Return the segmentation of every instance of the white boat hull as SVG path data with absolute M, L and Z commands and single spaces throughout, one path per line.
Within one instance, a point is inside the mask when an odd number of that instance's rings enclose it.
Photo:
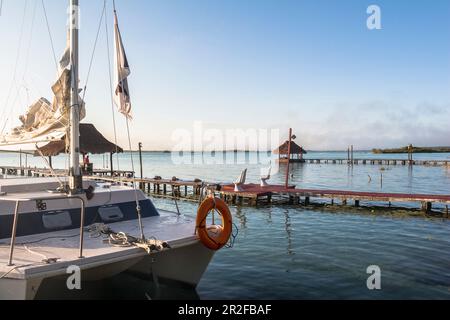
M 75 266 L 79 268 L 81 281 L 86 290 L 102 291 L 99 281 L 112 278 L 125 272 L 133 274 L 144 281 L 148 279 L 156 282 L 167 280 L 187 284 L 190 288 L 196 287 L 212 258 L 215 252 L 204 247 L 195 234 L 195 219 L 156 209 L 142 192 L 138 193 L 142 215 L 143 233 L 148 240 L 153 238 L 168 244 L 170 248 L 149 254 L 142 248 L 128 244 L 123 245 L 108 242 L 108 235 L 100 233 L 94 229 L 84 229 L 82 257 L 80 259 L 80 211 L 78 202 L 57 193 L 52 201 L 38 202 L 49 195 L 46 189 L 51 189 L 53 181 L 47 180 L 38 180 L 32 185 L 20 180 L 10 182 L 2 187 L 10 193 L 0 198 L 0 273 L 0 299 L 14 300 L 33 299 L 64 299 L 72 294 L 66 284 L 69 277 L 73 276 L 69 269 Z M 85 226 L 91 226 L 94 222 L 117 232 L 136 237 L 141 232 L 137 218 L 134 190 L 119 186 L 109 186 L 106 188 L 97 186 L 94 198 L 87 200 Z M 20 197 L 26 199 L 21 201 L 12 261 L 14 266 L 9 266 L 11 236 L 14 232 L 12 214 L 15 201 L 14 193 L 23 188 L 28 188 Z
M 196 241 L 184 246 L 148 255 L 107 263 L 91 268 L 83 269 L 81 273 L 82 286 L 80 292 L 76 290 L 69 290 L 67 286 L 67 280 L 71 274 L 48 275 L 48 278 L 44 275 L 26 279 L 17 279 L 5 278 L 0 280 L 0 300 L 64 299 L 72 297 L 77 299 L 85 294 L 91 297 L 102 297 L 104 289 L 100 283 L 101 280 L 106 280 L 125 272 L 133 274 L 143 281 L 150 280 L 160 282 L 167 280 L 196 288 L 215 252 L 204 247 L 200 242 Z M 82 290 L 89 290 L 88 294 Z

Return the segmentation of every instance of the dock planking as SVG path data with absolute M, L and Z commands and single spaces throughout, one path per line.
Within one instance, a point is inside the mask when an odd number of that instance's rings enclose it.
M 397 159 L 379 159 L 375 158 L 367 159 L 346 159 L 342 158 L 328 159 L 311 159 L 303 159 L 304 163 L 309 164 L 335 164 L 358 165 L 372 165 L 403 166 L 450 166 L 450 160 L 419 160 Z
M 242 192 L 234 192 L 234 185 L 223 185 L 220 191 L 222 197 L 228 200 L 227 197 L 242 198 L 246 198 L 252 200 L 257 203 L 265 199 L 269 204 L 274 196 L 288 196 L 291 202 L 295 202 L 299 203 L 302 197 L 304 199 L 304 203 L 309 204 L 312 198 L 324 198 L 332 200 L 340 200 L 345 203 L 349 200 L 354 201 L 355 205 L 359 206 L 361 201 L 372 202 L 406 202 L 410 203 L 417 202 L 421 203 L 423 209 L 432 210 L 432 203 L 441 203 L 446 205 L 450 204 L 450 195 L 413 194 L 397 193 L 365 192 L 358 191 L 338 190 L 316 189 L 300 189 L 293 186 L 286 188 L 280 185 L 271 185 L 264 187 L 254 184 L 249 184 L 242 186 Z

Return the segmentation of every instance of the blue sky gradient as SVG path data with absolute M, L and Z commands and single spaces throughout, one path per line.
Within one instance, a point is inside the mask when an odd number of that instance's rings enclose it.
M 121 30 L 132 71 L 129 79 L 135 117 L 132 128 L 133 140 L 143 142 L 146 149 L 170 149 L 175 143 L 171 138 L 173 131 L 179 128 L 191 129 L 195 121 L 202 121 L 206 127 L 223 129 L 232 128 L 279 128 L 284 135 L 290 126 L 294 128 L 299 142 L 309 149 L 345 149 L 350 143 L 359 149 L 378 147 L 394 147 L 411 143 L 418 145 L 450 145 L 450 1 L 362 0 L 272 0 L 169 0 L 117 0 Z M 12 97 L 19 96 L 7 106 L 17 115 L 25 110 L 27 103 L 42 96 L 51 97 L 50 86 L 55 78 L 55 68 L 40 1 L 28 0 L 18 71 Z M 113 138 L 105 31 L 103 25 L 86 98 L 88 114 L 86 122 L 92 122 L 109 138 Z M 0 53 L 0 67 L 3 75 L 0 80 L 0 107 L 4 109 L 13 73 L 25 0 L 4 0 L 3 11 L 0 21 L 0 41 L 4 44 Z M 81 1 L 81 82 L 84 86 L 88 64 L 103 4 L 101 0 Z M 64 49 L 67 1 L 45 0 L 58 58 Z M 372 4 L 380 5 L 382 14 L 382 30 L 367 30 L 367 7 Z M 112 2 L 108 1 L 108 30 L 112 33 Z M 32 12 L 36 3 L 36 20 L 31 33 Z M 30 42 L 29 65 L 26 69 L 26 48 Z M 124 133 L 124 121 L 121 117 L 117 127 Z M 120 144 L 126 145 L 125 134 L 121 134 Z

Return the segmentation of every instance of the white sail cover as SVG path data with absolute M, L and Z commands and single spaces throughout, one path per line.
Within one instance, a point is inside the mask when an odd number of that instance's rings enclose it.
M 129 91 L 128 82 L 127 78 L 131 73 L 126 54 L 124 48 L 121 35 L 118 24 L 117 14 L 115 12 L 115 63 L 116 67 L 115 74 L 116 87 L 115 92 L 115 102 L 119 110 L 119 112 L 126 116 L 128 119 L 132 119 L 132 114 L 131 101 Z
M 30 106 L 26 114 L 19 117 L 22 125 L 16 128 L 12 129 L 10 133 L 0 136 L 0 145 L 6 145 L 23 144 L 52 141 L 61 139 L 66 133 L 70 119 L 70 101 L 71 79 L 71 72 L 69 68 L 70 60 L 70 50 L 67 48 L 60 62 L 60 69 L 57 82 L 51 87 L 54 94 L 53 103 L 42 97 Z M 84 103 L 80 97 L 81 105 L 81 110 L 80 119 L 85 118 L 85 112 Z

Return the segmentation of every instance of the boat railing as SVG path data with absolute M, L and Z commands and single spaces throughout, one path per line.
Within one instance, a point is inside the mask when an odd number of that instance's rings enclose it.
M 65 199 L 70 199 L 79 200 L 81 205 L 80 220 L 80 230 L 79 253 L 79 259 L 85 258 L 83 256 L 84 232 L 85 208 L 85 200 L 81 196 L 73 195 L 66 195 L 63 197 L 47 197 L 43 198 L 21 199 L 12 199 L 10 198 L 6 200 L 15 201 L 16 205 L 15 206 L 14 217 L 11 236 L 10 250 L 9 257 L 9 261 L 8 266 L 14 266 L 13 261 L 14 252 L 18 225 L 19 221 L 19 215 L 20 204 L 24 202 L 35 201 L 53 201 Z

